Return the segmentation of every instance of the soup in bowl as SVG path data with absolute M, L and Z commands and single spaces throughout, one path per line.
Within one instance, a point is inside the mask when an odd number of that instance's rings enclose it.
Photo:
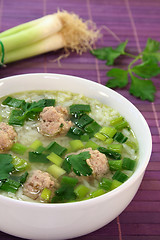
M 0 147 L 0 161 L 1 167 L 0 178 L 1 182 L 0 193 L 1 211 L 4 217 L 0 222 L 0 230 L 19 237 L 31 239 L 67 239 L 83 235 L 98 229 L 111 221 L 123 211 L 133 198 L 140 184 L 151 154 L 151 135 L 147 123 L 139 111 L 126 99 L 112 90 L 101 85 L 81 78 L 71 76 L 52 74 L 30 74 L 10 77 L 0 81 L 0 110 L 1 114 L 0 131 L 1 136 Z

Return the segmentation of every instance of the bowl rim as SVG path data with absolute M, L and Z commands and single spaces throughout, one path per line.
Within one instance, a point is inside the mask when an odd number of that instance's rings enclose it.
M 1 78 L 0 81 L 0 88 L 2 83 L 2 82 L 15 78 L 21 78 L 29 76 L 53 77 L 61 77 L 78 79 L 82 81 L 87 82 L 91 84 L 96 87 L 100 87 L 113 94 L 119 98 L 122 99 L 128 103 L 139 115 L 140 116 L 149 137 L 148 142 L 148 146 L 149 146 L 146 152 L 146 158 L 145 163 L 142 168 L 137 169 L 129 179 L 117 188 L 113 190 L 95 198 L 93 198 L 81 201 L 64 203 L 55 203 L 53 204 L 49 203 L 41 204 L 43 203 L 25 201 L 17 199 L 11 198 L 7 196 L 0 195 L 0 201 L 3 200 L 17 204 L 22 205 L 33 206 L 35 209 L 35 207 L 48 208 L 61 208 L 72 207 L 74 208 L 77 204 L 80 205 L 93 204 L 94 206 L 97 202 L 102 202 L 106 199 L 111 198 L 115 196 L 127 188 L 135 182 L 137 178 L 144 174 L 144 173 L 149 162 L 152 150 L 152 138 L 151 134 L 150 129 L 144 117 L 140 111 L 126 98 L 119 93 L 110 88 L 107 87 L 102 84 L 93 81 L 88 79 L 76 76 L 64 74 L 48 73 L 42 73 L 38 72 L 40 73 L 35 73 L 19 74 L 7 77 Z

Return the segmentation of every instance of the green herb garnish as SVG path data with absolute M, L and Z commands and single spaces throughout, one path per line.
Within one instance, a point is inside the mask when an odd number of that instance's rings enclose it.
M 77 197 L 75 191 L 74 193 L 74 188 L 78 182 L 78 179 L 70 177 L 64 176 L 63 176 L 61 180 L 60 188 L 55 191 L 55 196 L 53 197 L 51 202 L 54 203 L 61 203 L 65 202 L 74 201 L 76 198 Z
M 73 170 L 76 174 L 77 175 L 81 176 L 79 175 L 87 176 L 92 174 L 92 170 L 88 164 L 87 164 L 86 160 L 90 158 L 91 156 L 89 152 L 87 150 L 86 152 L 82 152 L 78 154 L 75 155 L 75 154 L 70 155 L 66 157 L 64 161 L 62 166 L 64 170 L 69 173 L 72 169 L 73 167 Z
M 3 105 L 7 105 L 11 107 L 12 107 L 16 108 L 12 110 L 9 119 L 9 124 L 12 125 L 20 125 L 20 126 L 24 125 L 25 120 L 30 119 L 34 119 L 37 115 L 39 113 L 43 110 L 44 107 L 53 106 L 55 105 L 55 99 L 42 99 L 36 102 L 37 101 L 31 102 L 25 102 L 25 100 L 21 100 L 8 96 L 2 103 Z
M 120 56 L 127 56 L 133 58 L 133 59 L 127 67 L 127 69 L 125 70 L 118 68 L 112 68 L 107 72 L 107 76 L 109 79 L 106 84 L 107 87 L 114 88 L 118 87 L 123 89 L 127 85 L 129 81 L 130 76 L 131 82 L 129 89 L 129 93 L 142 100 L 147 100 L 153 102 L 155 97 L 156 88 L 151 78 L 156 76 L 160 74 L 160 68 L 158 64 L 160 61 L 160 42 L 154 40 L 150 38 L 148 38 L 146 45 L 143 51 L 136 56 L 126 52 L 125 48 L 126 48 L 128 41 L 123 42 L 114 49 L 111 47 L 106 47 L 92 50 L 91 53 L 96 57 L 101 60 L 106 60 L 106 65 L 110 66 L 113 65 L 115 60 Z
M 11 171 L 12 172 L 14 169 L 14 167 L 12 163 L 13 159 L 11 155 L 9 154 L 0 154 L 0 180 L 7 179 L 9 176 Z

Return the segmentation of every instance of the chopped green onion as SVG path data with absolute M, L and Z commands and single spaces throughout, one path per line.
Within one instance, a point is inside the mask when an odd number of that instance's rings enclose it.
M 103 189 L 99 189 L 97 190 L 96 190 L 90 193 L 90 197 L 93 198 L 97 197 L 106 193 L 107 192 Z
M 4 191 L 9 192 L 15 193 L 24 182 L 25 182 L 28 175 L 28 172 L 26 172 L 20 176 L 11 176 L 5 180 L 1 182 L 1 184 L 0 189 Z
M 110 160 L 108 161 L 110 170 L 113 171 L 121 170 L 122 168 L 122 160 Z
M 2 116 L 0 114 L 0 123 L 2 120 Z
M 41 194 L 41 198 L 46 201 L 49 201 L 51 194 L 52 193 L 50 189 L 44 188 Z
M 17 176 L 18 181 L 22 184 L 25 182 L 28 175 L 28 174 L 27 170 L 25 173 L 20 176 Z
M 84 145 L 81 140 L 73 140 L 69 142 L 70 146 L 71 146 L 70 150 L 73 152 L 75 152 L 79 150 L 84 148 Z
M 113 138 L 107 138 L 104 142 L 104 143 L 109 144 L 111 144 L 113 142 Z
M 124 158 L 122 162 L 122 168 L 126 170 L 130 170 L 133 171 L 135 167 L 136 163 L 136 161 L 129 158 Z
M 77 196 L 77 198 L 82 200 L 83 198 L 84 200 L 84 196 L 85 198 L 88 193 L 89 193 L 90 189 L 84 185 L 82 184 L 81 184 L 77 186 L 74 191 Z
M 112 182 L 111 189 L 112 190 L 116 189 L 118 187 L 123 184 L 122 183 L 122 182 L 119 181 L 114 179 Z
M 112 180 L 107 178 L 102 178 L 99 184 L 99 187 L 107 191 L 110 191 L 111 190 Z
M 21 107 L 24 102 L 25 104 L 25 101 L 23 100 L 18 99 L 10 97 L 9 95 L 2 103 L 4 105 L 8 105 L 8 106 L 16 108 L 20 108 Z
M 83 142 L 88 142 L 89 140 L 89 135 L 85 133 L 84 134 L 80 136 L 80 140 Z
M 120 142 L 118 143 L 123 143 L 127 141 L 128 137 L 125 137 L 121 132 L 117 132 L 114 136 L 113 138 L 114 140 Z
M 37 153 L 42 153 L 47 149 L 45 147 L 41 146 L 39 146 L 36 150 Z
M 75 117 L 79 116 L 87 112 L 91 112 L 91 110 L 90 105 L 82 104 L 74 104 L 69 107 L 70 111 L 71 116 L 72 115 L 75 115 Z
M 118 170 L 119 171 L 116 171 L 112 178 L 113 179 L 123 183 L 128 179 L 128 176 L 122 172 Z
M 136 142 L 131 141 L 127 141 L 125 144 L 136 151 L 138 150 L 138 144 L 134 143 Z
M 102 141 L 105 141 L 106 140 L 106 136 L 102 134 L 99 132 L 98 132 L 93 136 Z
M 58 178 L 66 173 L 66 171 L 60 167 L 54 164 L 52 165 L 47 168 L 47 172 L 51 174 L 51 175 L 57 179 Z
M 121 154 L 112 150 L 107 149 L 103 147 L 98 147 L 98 150 L 102 153 L 103 153 L 108 157 L 112 159 L 119 160 L 121 159 Z
M 115 128 L 111 127 L 103 127 L 100 129 L 100 133 L 101 133 L 108 136 L 110 138 L 112 138 L 115 134 L 117 131 Z
M 93 120 L 93 119 L 86 114 L 82 114 L 84 115 L 80 116 L 80 118 L 76 118 L 73 120 L 74 124 L 80 128 L 84 128 L 84 127 L 94 121 Z
M 128 122 L 124 120 L 124 121 L 121 122 L 113 126 L 117 129 L 115 130 L 121 130 L 121 129 L 129 127 L 129 126 Z
M 29 148 L 34 149 L 32 150 L 37 150 L 41 145 L 42 147 L 42 142 L 41 141 L 37 139 L 38 140 L 36 140 L 31 144 Z
M 60 156 L 64 155 L 67 150 L 66 148 L 62 146 L 55 142 L 51 142 L 46 148 L 45 150 L 50 153 L 51 152 L 53 152 L 59 156 Z
M 32 162 L 47 163 L 49 163 L 49 161 L 46 156 L 45 154 L 36 152 L 29 152 L 29 161 Z
M 27 148 L 26 146 L 20 143 L 14 143 L 11 149 L 11 151 L 13 151 L 15 153 L 22 154 L 22 155 L 26 152 Z
M 85 132 L 81 129 L 77 127 L 72 126 L 69 130 L 67 134 L 67 136 L 73 139 L 80 139 L 80 138 L 84 133 Z
M 4 191 L 9 192 L 15 193 L 21 185 L 21 183 L 17 181 L 15 181 L 11 179 L 7 179 L 0 187 L 0 189 Z
M 121 154 L 122 152 L 122 148 L 123 148 L 122 144 L 109 144 L 111 145 L 107 145 L 107 149 L 112 150 Z
M 30 164 L 25 160 L 16 156 L 12 156 L 13 160 L 12 163 L 14 167 L 17 172 L 26 170 L 29 166 L 30 168 Z
M 96 132 L 98 132 L 101 127 L 96 121 L 93 121 L 93 122 L 89 124 L 86 126 L 85 125 L 84 131 L 91 137 L 93 137 Z
M 87 142 L 84 146 L 84 148 L 93 148 L 91 149 L 95 150 L 100 146 L 98 144 L 90 140 L 90 141 Z
M 61 183 L 62 184 L 66 184 L 74 186 L 78 183 L 78 179 L 76 178 L 66 176 L 62 176 Z
M 121 116 L 120 117 L 114 118 L 114 119 L 110 121 L 110 125 L 113 126 L 118 124 L 123 121 L 124 118 Z
M 52 162 L 56 164 L 57 166 L 61 167 L 62 163 L 63 163 L 63 159 L 59 156 L 53 152 L 51 152 L 50 155 L 47 156 L 47 160 L 48 159 Z

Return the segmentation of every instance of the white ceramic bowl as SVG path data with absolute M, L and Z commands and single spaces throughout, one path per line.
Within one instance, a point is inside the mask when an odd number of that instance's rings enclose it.
M 25 202 L 8 198 L 4 196 L 0 196 L 0 212 L 2 217 L 0 219 L 0 230 L 12 235 L 29 239 L 50 239 L 55 240 L 72 238 L 87 234 L 109 223 L 121 213 L 131 201 L 136 193 L 141 182 L 151 154 L 152 142 L 149 128 L 144 118 L 132 103 L 114 91 L 97 83 L 77 77 L 64 75 L 52 74 L 41 74 L 34 74 L 20 75 L 6 78 L 0 80 L 0 97 L 16 92 L 31 90 L 65 90 L 83 94 L 89 97 L 97 99 L 103 103 L 119 111 L 126 119 L 135 133 L 139 143 L 139 161 L 136 169 L 133 175 L 124 183 L 116 189 L 108 193 L 93 199 L 79 202 L 56 204 L 46 204 Z

